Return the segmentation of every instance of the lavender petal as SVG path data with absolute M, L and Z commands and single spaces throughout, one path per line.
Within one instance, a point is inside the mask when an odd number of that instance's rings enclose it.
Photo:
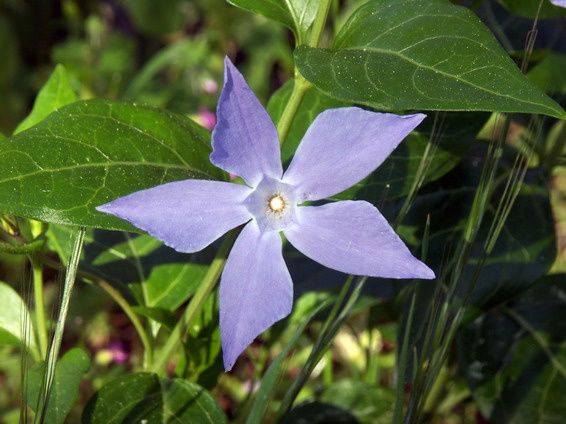
M 130 222 L 135 226 L 147 232 L 179 252 L 195 252 L 202 249 L 231 229 L 246 222 L 252 217 L 242 202 L 252 192 L 247 186 L 224 182 L 203 180 L 185 180 L 165 184 L 130 194 L 98 207 L 96 210 L 114 215 Z
M 423 263 L 414 257 L 377 209 L 366 201 L 341 201 L 320 206 L 297 208 L 296 223 L 283 232 L 293 246 L 310 258 L 330 268 L 350 274 L 389 278 L 413 278 L 430 279 L 435 278 L 435 273 Z
M 243 178 L 249 185 L 254 187 L 261 181 L 264 176 L 280 179 L 283 171 L 280 156 L 280 150 L 277 132 L 272 120 L 245 81 L 243 77 L 230 61 L 226 57 L 224 83 L 217 110 L 217 123 L 212 134 L 212 141 L 213 151 L 210 157 L 211 162 L 220 168 Z
M 293 291 L 291 278 L 282 255 L 282 242 L 278 232 L 261 232 L 254 220 L 244 227 L 228 257 L 221 279 L 220 288 L 220 326 L 223 352 L 224 366 L 227 372 L 232 368 L 238 356 L 255 338 L 274 323 L 288 315 L 292 308 Z
M 392 114 L 371 112 L 355 107 L 327 110 L 319 115 L 308 129 L 295 154 L 289 167 L 285 173 L 283 181 L 289 184 L 297 186 L 305 200 L 319 200 L 341 192 L 355 184 L 367 176 L 379 166 L 411 131 L 426 117 L 422 114 L 401 116 Z

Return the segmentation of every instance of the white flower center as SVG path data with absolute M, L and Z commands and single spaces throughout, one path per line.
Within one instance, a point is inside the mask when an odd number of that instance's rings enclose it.
M 272 212 L 281 212 L 285 209 L 286 205 L 285 201 L 281 195 L 279 194 L 274 194 L 269 200 L 269 201 L 268 205 Z
M 294 216 L 296 204 L 296 199 L 294 187 L 288 185 L 279 180 L 265 177 L 245 201 L 245 205 L 252 214 L 260 227 L 264 231 L 280 231 L 290 224 Z

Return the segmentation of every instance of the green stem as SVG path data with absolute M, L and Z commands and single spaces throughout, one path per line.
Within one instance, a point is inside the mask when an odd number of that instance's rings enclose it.
M 277 126 L 280 142 L 282 145 L 287 137 L 292 123 L 304 96 L 311 86 L 311 85 L 300 73 L 295 66 L 295 74 L 294 83 L 291 95 L 279 120 Z M 307 45 L 311 47 L 317 47 L 323 32 L 332 0 L 321 0 L 313 24 L 309 41 Z
M 318 47 L 326 22 L 328 14 L 332 1 L 333 0 L 321 0 L 314 20 L 310 38 L 308 45 L 311 47 Z
M 43 273 L 43 269 L 42 265 L 35 255 L 30 258 L 32 267 L 34 294 L 35 312 L 36 325 L 38 336 L 40 352 L 41 358 L 45 358 L 47 353 L 48 341 L 48 335 L 44 300 Z
M 280 143 L 283 144 L 288 135 L 290 129 L 295 116 L 306 93 L 311 86 L 309 82 L 303 78 L 301 74 L 296 70 L 296 75 L 294 80 L 292 92 L 290 97 L 277 124 L 277 129 L 279 136 Z
M 129 319 L 136 330 L 144 348 L 144 354 L 143 365 L 144 369 L 148 369 L 151 365 L 153 361 L 153 347 L 148 335 L 143 325 L 139 319 L 137 314 L 133 311 L 130 305 L 120 292 L 107 282 L 98 278 L 96 282 L 122 309 Z
M 167 361 L 173 352 L 177 349 L 184 334 L 200 311 L 209 295 L 215 287 L 224 267 L 228 253 L 232 245 L 234 240 L 233 236 L 229 235 L 224 240 L 198 288 L 188 305 L 181 320 L 176 325 L 156 359 L 152 368 L 152 372 L 161 372 Z
M 45 416 L 55 375 L 55 369 L 61 346 L 66 319 L 68 312 L 71 296 L 74 285 L 85 233 L 85 229 L 81 228 L 77 232 L 73 242 L 73 246 L 69 260 L 66 273 L 58 318 L 48 356 L 44 380 L 44 384 L 42 388 L 42 396 L 40 396 L 40 403 L 36 411 L 36 415 L 34 421 L 35 424 L 44 423 Z

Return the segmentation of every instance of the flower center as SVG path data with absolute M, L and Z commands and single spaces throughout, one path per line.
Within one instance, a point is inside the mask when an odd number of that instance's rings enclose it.
M 280 231 L 288 226 L 293 219 L 297 202 L 294 187 L 272 178 L 265 177 L 246 199 L 244 203 L 255 219 L 262 231 Z
M 271 196 L 269 200 L 268 205 L 272 212 L 282 212 L 286 207 L 286 203 L 282 196 L 278 194 L 274 194 L 276 195 Z

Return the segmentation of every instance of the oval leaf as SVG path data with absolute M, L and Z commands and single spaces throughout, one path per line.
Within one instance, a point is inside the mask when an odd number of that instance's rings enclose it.
M 251 12 L 256 13 L 283 24 L 294 31 L 297 40 L 297 44 L 301 44 L 304 40 L 310 27 L 314 20 L 318 6 L 320 0 L 264 0 L 260 1 L 254 0 L 228 0 L 229 3 Z
M 66 70 L 62 65 L 58 65 L 55 69 L 48 80 L 40 91 L 35 101 L 32 111 L 18 126 L 14 132 L 15 134 L 25 130 L 35 125 L 44 119 L 50 114 L 56 110 L 62 107 L 72 103 L 78 100 L 78 98 L 71 86 Z
M 121 230 L 135 230 L 128 223 L 112 216 L 96 212 L 95 207 L 129 193 L 171 181 L 190 178 L 219 179 L 224 175 L 209 163 L 210 148 L 207 131 L 185 117 L 147 107 L 108 101 L 96 100 L 74 103 L 55 112 L 35 127 L 21 133 L 0 144 L 0 211 L 53 223 Z
M 333 49 L 298 48 L 295 55 L 297 65 L 304 76 L 324 92 L 337 98 L 385 110 L 423 109 L 428 110 L 474 110 L 535 113 L 564 118 L 566 114 L 560 106 L 541 91 L 524 76 L 491 34 L 474 14 L 465 8 L 453 5 L 447 0 L 373 0 L 359 8 L 344 26 L 338 35 Z
M 2 301 L 2 306 L 0 309 L 0 344 L 21 345 L 27 346 L 28 348 L 37 353 L 37 347 L 31 317 L 25 304 L 17 292 L 10 286 L 6 283 L 0 282 L 0 298 Z
M 212 396 L 204 389 L 196 384 L 180 379 L 167 379 L 160 381 L 156 374 L 146 373 L 137 373 L 120 377 L 107 384 L 93 396 L 86 407 L 81 420 L 85 424 L 109 424 L 146 422 L 147 423 L 176 423 L 185 424 L 200 423 L 221 424 L 226 422 L 226 417 Z
M 83 375 L 90 369 L 90 359 L 87 353 L 83 349 L 75 348 L 68 351 L 57 363 L 55 373 L 54 381 L 50 395 L 45 417 L 45 423 L 50 424 L 63 424 L 66 418 L 79 396 L 79 386 Z M 45 366 L 45 361 L 31 368 L 28 374 L 27 401 L 28 405 L 34 409 L 37 407 L 40 391 L 44 382 Z

